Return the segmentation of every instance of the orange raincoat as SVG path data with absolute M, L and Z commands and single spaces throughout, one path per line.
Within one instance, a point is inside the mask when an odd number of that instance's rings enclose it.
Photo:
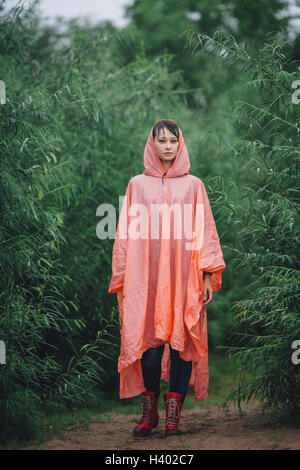
M 206 306 L 203 306 L 203 271 L 212 272 L 210 279 L 214 291 L 219 291 L 222 281 L 222 271 L 226 268 L 214 219 L 204 184 L 198 177 L 189 174 L 190 162 L 188 153 L 181 130 L 179 128 L 179 149 L 172 166 L 165 172 L 154 145 L 151 129 L 144 151 L 144 173 L 131 178 L 128 184 L 119 219 L 112 255 L 112 276 L 108 292 L 117 294 L 121 328 L 121 349 L 118 361 L 118 371 L 120 375 L 120 399 L 135 396 L 145 391 L 141 365 L 141 357 L 148 348 L 165 344 L 162 365 L 161 379 L 169 382 L 170 366 L 170 354 L 168 344 L 180 352 L 180 357 L 186 361 L 192 361 L 192 372 L 189 385 L 194 386 L 196 402 L 207 398 L 209 380 Z M 158 217 L 152 212 L 151 205 L 161 205 Z M 186 220 L 190 221 L 192 227 L 190 231 L 184 229 Z

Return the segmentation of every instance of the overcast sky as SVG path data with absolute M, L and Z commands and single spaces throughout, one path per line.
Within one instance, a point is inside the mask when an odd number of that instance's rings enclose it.
M 126 26 L 128 20 L 123 17 L 124 12 L 123 10 L 125 5 L 133 4 L 133 0 L 40 0 L 40 7 L 43 17 L 49 17 L 49 22 L 57 15 L 59 15 L 67 18 L 89 16 L 91 22 L 95 22 L 108 19 L 118 27 Z M 289 9 L 289 13 L 296 16 L 300 14 L 300 0 L 289 0 L 290 7 Z M 294 18 L 291 22 L 292 29 L 299 34 L 300 28 L 300 23 L 299 18 Z M 151 8 L 151 4 L 149 0 L 149 8 Z
M 90 15 L 91 21 L 107 20 L 111 20 L 116 26 L 121 27 L 125 26 L 129 22 L 122 17 L 124 13 L 123 8 L 125 5 L 132 4 L 133 0 L 40 0 L 40 6 L 43 16 L 50 16 L 52 17 L 58 14 L 67 18 Z
M 87 16 L 91 22 L 95 22 L 103 20 L 109 20 L 118 27 L 123 27 L 128 23 L 127 19 L 123 18 L 124 10 L 123 6 L 132 4 L 134 0 L 40 0 L 39 7 L 43 17 L 48 17 L 48 22 L 52 22 L 55 16 L 62 16 L 66 18 L 82 17 Z M 14 6 L 19 2 L 16 0 L 6 0 L 5 4 L 8 6 Z M 28 5 L 29 0 L 24 0 L 23 4 Z
M 124 27 L 129 21 L 123 17 L 124 11 L 124 6 L 133 3 L 133 0 L 40 0 L 40 7 L 41 13 L 44 18 L 48 18 L 47 22 L 52 22 L 55 16 L 61 16 L 66 18 L 83 17 L 87 16 L 92 23 L 103 20 L 110 20 L 116 27 Z M 300 0 L 289 0 L 290 6 L 290 14 L 295 15 L 294 19 L 291 22 L 294 31 L 299 33 L 300 29 L 300 20 L 295 16 L 300 15 Z M 19 0 L 6 0 L 5 4 L 8 6 L 16 5 Z M 31 0 L 23 0 L 24 5 Z M 151 7 L 150 0 L 149 1 L 149 7 Z

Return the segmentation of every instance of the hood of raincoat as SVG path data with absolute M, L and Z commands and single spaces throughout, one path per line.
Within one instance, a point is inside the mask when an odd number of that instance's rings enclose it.
M 145 146 L 144 153 L 144 167 L 145 169 L 144 174 L 150 176 L 161 177 L 164 175 L 165 178 L 173 178 L 182 176 L 189 173 L 190 167 L 190 161 L 188 151 L 186 146 L 184 140 L 181 129 L 178 126 L 179 132 L 179 146 L 177 154 L 174 161 L 172 165 L 167 172 L 167 174 L 158 156 L 152 136 L 153 128 L 159 120 L 154 124 L 151 130 L 147 141 Z M 168 119 L 173 122 L 177 125 L 175 121 Z

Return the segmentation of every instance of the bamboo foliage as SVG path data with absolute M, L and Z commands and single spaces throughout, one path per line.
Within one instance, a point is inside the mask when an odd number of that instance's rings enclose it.
M 103 202 L 114 203 L 139 164 L 133 157 L 137 153 L 136 142 L 153 119 L 149 105 L 159 113 L 180 100 L 179 89 L 173 91 L 173 83 L 181 78 L 177 72 L 168 73 L 169 57 L 163 56 L 150 61 L 137 49 L 136 54 L 122 63 L 123 52 L 118 46 L 121 37 L 114 39 L 114 30 L 86 28 L 71 23 L 64 34 L 41 29 L 33 7 L 27 11 L 16 7 L 0 18 L 0 39 L 2 54 L 0 60 L 1 79 L 6 82 L 7 102 L 1 107 L 0 182 L 1 194 L 0 244 L 1 292 L 0 339 L 6 344 L 6 363 L 0 365 L 0 441 L 33 439 L 41 434 L 44 414 L 62 409 L 93 405 L 98 401 L 98 392 L 117 370 L 116 362 L 119 328 L 116 310 L 107 294 L 113 240 L 99 241 L 96 236 L 96 207 Z
M 238 44 L 232 36 L 219 31 L 211 37 L 199 34 L 193 50 L 200 48 L 202 52 L 214 53 L 220 56 L 224 63 L 239 67 L 245 78 L 245 98 L 238 100 L 234 106 L 236 121 L 243 124 L 246 132 L 228 147 L 232 152 L 232 158 L 240 160 L 247 168 L 250 184 L 234 188 L 240 195 L 239 200 L 233 200 L 229 193 L 223 198 L 228 219 L 239 231 L 237 246 L 225 246 L 233 255 L 231 266 L 236 272 L 248 268 L 252 278 L 244 290 L 245 299 L 235 302 L 232 309 L 235 317 L 227 345 L 219 348 L 238 359 L 239 368 L 236 372 L 238 384 L 223 401 L 225 408 L 232 400 L 241 408 L 241 404 L 255 398 L 265 408 L 290 416 L 300 416 L 300 365 L 292 361 L 292 343 L 300 338 L 299 295 L 300 272 L 299 267 L 299 240 L 300 176 L 299 172 L 300 104 L 292 103 L 293 83 L 298 77 L 297 67 L 289 60 L 290 43 L 284 34 L 268 35 L 268 40 L 261 48 L 255 58 L 249 54 L 245 46 Z

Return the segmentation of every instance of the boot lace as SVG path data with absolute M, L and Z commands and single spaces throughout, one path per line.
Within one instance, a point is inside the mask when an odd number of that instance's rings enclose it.
M 140 408 L 142 408 L 142 413 L 143 411 L 142 417 L 140 423 L 143 422 L 144 422 L 149 425 L 151 425 L 151 414 L 152 404 L 152 400 L 150 396 L 142 396 L 141 399 L 140 404 Z
M 167 427 L 177 427 L 177 420 L 179 419 L 180 413 L 178 404 L 178 400 L 175 398 L 171 398 L 167 400 L 167 408 L 168 406 L 167 413 L 167 424 L 166 422 Z

